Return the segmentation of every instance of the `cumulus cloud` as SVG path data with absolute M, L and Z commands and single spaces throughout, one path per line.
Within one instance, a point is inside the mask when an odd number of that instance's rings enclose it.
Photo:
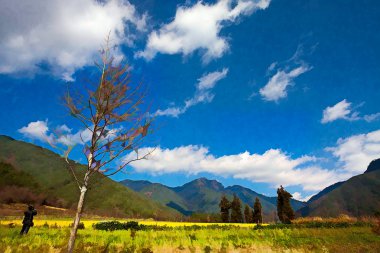
M 342 164 L 342 168 L 346 171 L 352 175 L 355 175 L 364 172 L 371 161 L 375 159 L 380 158 L 380 129 L 366 134 L 360 134 L 351 136 L 346 138 L 342 138 L 338 140 L 336 146 L 327 148 Z
M 189 174 L 196 174 L 205 172 L 220 176 L 231 177 L 248 180 L 254 182 L 261 182 L 268 183 L 274 187 L 281 185 L 288 186 L 301 186 L 303 191 L 293 193 L 295 199 L 306 201 L 315 193 L 330 185 L 340 181 L 346 180 L 353 176 L 363 173 L 372 160 L 380 158 L 380 129 L 369 133 L 355 135 L 345 138 L 339 139 L 334 147 L 329 147 L 325 149 L 338 159 L 338 161 L 336 169 L 328 169 L 321 167 L 321 159 L 311 156 L 292 157 L 285 152 L 278 149 L 271 149 L 261 154 L 245 152 L 217 157 L 212 154 L 207 147 L 193 145 L 176 147 L 172 149 L 158 148 L 150 155 L 148 160 L 139 161 L 131 165 L 136 172 L 145 172 L 155 174 L 163 174 L 179 172 Z M 153 149 L 147 147 L 139 151 L 145 154 Z M 131 159 L 135 154 L 131 153 L 125 159 Z
M 214 96 L 211 91 L 217 83 L 219 81 L 223 79 L 227 76 L 228 72 L 228 68 L 225 68 L 221 71 L 217 71 L 209 73 L 204 75 L 198 79 L 198 83 L 196 85 L 196 89 L 195 93 L 193 97 L 185 101 L 185 105 L 181 107 L 170 107 L 164 110 L 158 110 L 152 115 L 157 116 L 166 116 L 177 117 L 182 114 L 186 112 L 189 108 L 196 105 L 200 103 L 209 103 L 213 100 Z
M 351 121 L 364 120 L 368 122 L 371 122 L 376 120 L 380 118 L 380 113 L 376 113 L 362 116 L 358 115 L 360 114 L 353 109 L 352 108 L 352 103 L 349 102 L 345 99 L 332 106 L 325 109 L 324 109 L 322 118 L 321 123 L 325 124 L 340 119 Z
M 30 122 L 27 126 L 20 128 L 22 129 L 17 130 L 26 137 L 31 139 L 35 139 L 46 142 L 51 142 L 53 138 L 52 136 L 48 134 L 49 129 L 47 125 L 47 119 L 46 121 L 42 121 Z
M 179 54 L 188 55 L 197 50 L 203 51 L 203 61 L 207 62 L 212 59 L 221 57 L 229 48 L 228 42 L 225 37 L 220 36 L 220 32 L 225 25 L 236 21 L 238 17 L 250 15 L 255 11 L 261 9 L 265 9 L 270 5 L 270 0 L 220 0 L 213 4 L 208 4 L 201 1 L 190 7 L 182 6 L 178 7 L 174 20 L 168 24 L 163 25 L 159 30 L 154 31 L 149 35 L 147 44 L 145 50 L 137 53 L 136 56 L 145 58 L 147 60 L 153 59 L 157 53 L 170 54 Z
M 293 69 L 289 71 L 285 71 L 280 69 L 277 70 L 276 74 L 273 75 L 265 86 L 259 90 L 259 92 L 263 99 L 267 101 L 276 101 L 287 96 L 287 87 L 293 84 L 293 80 L 297 77 L 306 72 L 312 69 L 305 64 L 302 65 Z M 271 69 L 275 68 L 272 63 L 268 69 Z
M 170 149 L 157 148 L 149 157 L 149 159 L 136 162 L 131 165 L 136 172 L 148 172 L 154 174 L 162 174 L 180 172 L 190 174 L 197 174 L 202 172 L 206 172 L 222 176 L 230 176 L 235 178 L 246 179 L 255 182 L 263 182 L 271 184 L 274 188 L 280 185 L 288 186 L 293 185 L 300 185 L 305 191 L 317 191 L 340 180 L 342 176 L 333 171 L 324 169 L 312 164 L 316 161 L 316 157 L 305 156 L 293 158 L 279 149 L 271 149 L 262 154 L 252 154 L 247 151 L 242 153 L 216 157 L 209 152 L 208 148 L 200 146 L 188 145 Z M 139 152 L 143 154 L 152 150 L 152 148 L 143 148 Z M 127 160 L 133 158 L 135 154 L 131 153 L 126 158 Z
M 72 75 L 77 69 L 93 63 L 94 56 L 103 44 L 105 37 L 109 34 L 113 44 L 118 45 L 122 43 L 132 43 L 133 37 L 124 32 L 130 27 L 141 31 L 145 30 L 145 15 L 138 15 L 134 6 L 127 1 L 119 0 L 98 1 L 94 0 L 68 0 L 64 1 L 56 0 L 45 1 L 41 0 L 27 1 L 17 0 L 9 1 L 1 0 L 0 17 L 0 29 L 1 33 L 0 40 L 0 73 L 7 74 L 24 72 L 33 73 L 40 70 L 41 65 L 48 65 L 55 74 L 68 81 L 72 80 Z
M 67 146 L 73 146 L 79 144 L 83 144 L 90 141 L 92 136 L 92 132 L 91 130 L 86 128 L 87 129 L 81 130 L 79 131 L 74 134 L 69 133 L 60 135 L 56 138 L 55 142 L 66 145 Z
M 90 129 L 86 129 L 80 130 L 75 133 L 71 133 L 72 130 L 65 125 L 61 125 L 57 127 L 52 131 L 48 128 L 48 120 L 44 121 L 39 121 L 31 122 L 26 126 L 22 127 L 17 131 L 24 135 L 23 136 L 30 139 L 37 140 L 48 143 L 53 144 L 61 144 L 71 146 L 78 144 L 82 144 L 91 140 L 91 136 L 92 132 Z M 110 130 L 110 134 L 114 133 Z

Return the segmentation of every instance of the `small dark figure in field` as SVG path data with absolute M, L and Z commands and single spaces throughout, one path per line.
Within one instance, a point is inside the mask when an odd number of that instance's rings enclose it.
M 24 212 L 23 226 L 21 231 L 20 234 L 20 235 L 27 234 L 30 228 L 31 227 L 35 224 L 33 222 L 33 218 L 36 214 L 37 216 L 37 211 L 35 210 L 33 206 L 29 205 L 28 208 L 28 210 Z

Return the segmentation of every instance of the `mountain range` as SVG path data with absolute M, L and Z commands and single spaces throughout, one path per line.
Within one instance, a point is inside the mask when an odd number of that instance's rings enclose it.
M 276 205 L 277 197 L 269 197 L 258 193 L 248 188 L 237 185 L 225 187 L 219 182 L 215 180 L 209 180 L 205 178 L 199 178 L 181 186 L 175 187 L 171 187 L 157 183 L 153 183 L 143 180 L 139 181 L 129 180 L 123 180 L 120 183 L 162 204 L 173 208 L 187 216 L 192 213 L 218 213 L 220 209 L 219 204 L 222 195 L 226 195 L 231 201 L 234 193 L 242 200 L 243 208 L 246 203 L 252 208 L 256 197 L 259 198 L 263 208 L 264 217 L 267 220 L 275 220 Z M 294 210 L 298 210 L 306 205 L 306 203 L 292 199 L 291 203 Z
M 192 181 L 181 186 L 171 187 L 158 183 L 142 181 L 125 180 L 119 183 L 100 175 L 94 175 L 91 189 L 88 193 L 85 205 L 85 212 L 111 216 L 135 217 L 173 220 L 196 213 L 219 213 L 219 206 L 220 197 L 224 194 L 231 200 L 234 193 L 246 204 L 252 207 L 256 196 L 261 200 L 265 221 L 271 221 L 276 220 L 276 197 L 269 197 L 256 192 L 250 189 L 237 185 L 225 187 L 218 181 L 201 178 Z M 67 208 L 75 208 L 79 192 L 67 169 L 65 161 L 57 154 L 47 149 L 26 142 L 14 140 L 10 137 L 0 135 L 0 203 L 6 203 L 19 202 L 24 203 L 33 202 Z M 298 215 L 332 217 L 344 214 L 355 216 L 368 216 L 380 211 L 380 158 L 371 162 L 365 173 L 352 177 L 346 181 L 337 183 L 326 188 L 305 202 L 292 199 L 291 204 Z M 84 174 L 84 165 L 72 162 L 78 174 Z

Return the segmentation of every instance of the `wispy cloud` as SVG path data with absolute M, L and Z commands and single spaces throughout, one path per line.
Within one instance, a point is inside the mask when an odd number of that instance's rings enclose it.
M 229 46 L 227 41 L 224 37 L 220 36 L 220 32 L 225 25 L 229 22 L 235 22 L 239 17 L 251 15 L 254 11 L 267 8 L 270 4 L 270 0 L 220 0 L 213 4 L 209 4 L 199 1 L 191 7 L 183 6 L 178 7 L 174 20 L 171 23 L 163 25 L 158 31 L 153 31 L 149 36 L 145 50 L 138 52 L 135 56 L 145 58 L 147 61 L 153 59 L 157 53 L 170 54 L 179 54 L 188 55 L 197 50 L 203 51 L 203 61 L 207 62 L 214 58 L 219 58 L 228 50 Z
M 294 85 L 294 79 L 308 71 L 309 71 L 313 68 L 301 59 L 304 54 L 304 49 L 302 44 L 297 47 L 296 52 L 292 56 L 292 57 L 283 62 L 274 62 L 267 68 L 267 73 L 270 77 L 266 85 L 261 88 L 259 92 L 263 100 L 277 102 L 281 99 L 287 97 L 288 91 L 287 92 L 288 87 Z M 274 72 L 274 74 L 270 74 Z
M 217 71 L 209 73 L 204 75 L 198 79 L 198 83 L 196 85 L 196 89 L 195 94 L 191 98 L 186 100 L 184 106 L 180 107 L 170 107 L 166 109 L 162 110 L 158 110 L 152 115 L 157 116 L 166 116 L 177 117 L 182 114 L 186 112 L 189 108 L 196 105 L 200 103 L 209 103 L 213 100 L 214 96 L 212 90 L 218 82 L 226 77 L 228 73 L 228 68 L 225 68 L 221 71 Z
M 293 84 L 293 80 L 297 77 L 306 72 L 312 69 L 306 65 L 302 65 L 289 71 L 277 70 L 276 74 L 271 77 L 268 82 L 264 87 L 259 90 L 259 92 L 263 99 L 267 101 L 274 101 L 276 102 L 282 98 L 287 97 L 287 87 Z
M 376 120 L 380 119 L 380 112 L 378 113 L 377 113 L 366 115 L 363 116 L 363 119 L 368 122 L 376 121 Z
M 358 115 L 356 112 L 352 112 L 351 108 L 351 103 L 344 99 L 338 103 L 333 106 L 325 108 L 323 112 L 323 117 L 321 121 L 321 123 L 326 123 L 334 121 L 338 119 L 343 119 L 352 121 L 355 120 L 359 120 Z
M 329 106 L 323 110 L 323 116 L 321 120 L 321 123 L 325 124 L 340 119 L 350 121 L 364 120 L 368 122 L 371 122 L 380 119 L 380 113 L 376 113 L 362 116 L 360 116 L 359 112 L 355 111 L 352 107 L 352 103 L 349 102 L 345 99 L 332 106 Z

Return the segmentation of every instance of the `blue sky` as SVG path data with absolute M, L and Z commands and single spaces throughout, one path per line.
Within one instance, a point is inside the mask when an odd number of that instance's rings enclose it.
M 91 0 L 60 2 L 34 0 L 30 6 L 19 1 L 3 2 L 0 12 L 0 109 L 0 133 L 48 147 L 41 137 L 48 136 L 52 129 L 64 125 L 69 127 L 73 136 L 83 130 L 81 125 L 69 116 L 60 99 L 69 86 L 80 89 L 81 83 L 88 76 L 95 77 L 96 73 L 92 64 L 107 34 L 111 34 L 112 42 L 118 46 L 115 55 L 126 58 L 131 66 L 132 79 L 136 82 L 142 81 L 149 89 L 148 99 L 152 104 L 151 114 L 156 115 L 154 133 L 145 145 L 158 147 L 151 159 L 133 164 L 127 172 L 114 176 L 115 181 L 126 178 L 144 179 L 176 186 L 201 176 L 221 181 L 225 185 L 241 184 L 261 193 L 275 196 L 275 188 L 281 183 L 299 199 L 304 199 L 333 183 L 363 172 L 370 161 L 380 156 L 379 60 L 380 54 L 380 5 L 379 1 L 261 0 L 176 1 L 123 1 L 113 0 L 97 2 Z M 83 160 L 79 147 L 72 154 L 72 159 Z

